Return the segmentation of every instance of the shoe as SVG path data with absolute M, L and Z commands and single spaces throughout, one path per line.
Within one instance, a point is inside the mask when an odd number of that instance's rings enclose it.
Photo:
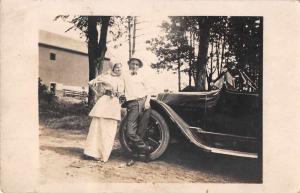
M 134 152 L 132 155 L 133 160 L 134 159 L 137 159 L 139 156 L 138 152 Z
M 96 161 L 102 161 L 99 159 L 95 158 L 91 156 L 85 155 L 85 154 L 81 157 L 85 160 L 89 160 Z
M 148 163 L 150 160 L 149 153 L 148 155 L 144 154 L 139 154 L 139 159 L 140 161 Z
M 128 161 L 127 161 L 126 165 L 129 166 L 131 166 L 135 164 L 135 160 L 131 159 Z
M 142 154 L 149 155 L 153 149 L 152 146 L 147 146 L 146 144 L 146 146 L 139 148 L 139 153 Z

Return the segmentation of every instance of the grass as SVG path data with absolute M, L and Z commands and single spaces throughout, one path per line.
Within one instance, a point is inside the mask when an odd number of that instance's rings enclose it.
M 88 130 L 91 119 L 88 115 L 89 111 L 90 111 L 88 107 L 84 104 L 79 101 L 75 100 L 71 98 L 54 98 L 50 101 L 42 98 L 40 98 L 39 103 L 39 118 L 40 124 L 48 128 L 58 129 L 59 128 L 67 129 L 82 130 Z

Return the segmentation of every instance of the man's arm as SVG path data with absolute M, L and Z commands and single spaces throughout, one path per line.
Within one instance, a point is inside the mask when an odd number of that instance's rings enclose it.
M 145 105 L 145 109 L 149 109 L 150 108 L 150 104 L 151 94 L 152 96 L 155 92 L 153 88 L 151 87 L 150 87 L 149 83 L 146 83 L 143 79 L 141 82 L 144 88 L 144 92 L 146 97 Z

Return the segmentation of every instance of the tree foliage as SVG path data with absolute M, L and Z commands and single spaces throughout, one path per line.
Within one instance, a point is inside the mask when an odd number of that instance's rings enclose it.
M 155 53 L 158 58 L 158 63 L 152 64 L 152 68 L 172 70 L 177 70 L 178 78 L 178 86 L 179 92 L 181 89 L 181 71 L 183 71 L 186 69 L 182 69 L 183 64 L 187 62 L 191 56 L 190 54 L 192 49 L 188 42 L 188 38 L 185 32 L 185 29 L 183 25 L 181 17 L 171 17 L 171 23 L 163 22 L 161 27 L 163 28 L 166 33 L 166 36 L 159 36 L 158 38 L 154 38 L 146 42 L 150 45 L 148 49 Z
M 182 61 L 182 65 L 186 64 L 187 68 L 182 71 L 189 73 L 189 78 L 193 77 L 195 89 L 200 91 L 205 89 L 205 81 L 210 91 L 210 82 L 213 82 L 215 77 L 221 74 L 222 70 L 225 68 L 229 69 L 238 79 L 242 79 L 237 75 L 244 73 L 254 85 L 259 86 L 261 81 L 262 51 L 262 18 L 258 17 L 228 17 L 224 16 L 204 17 L 193 17 L 183 16 L 181 17 L 170 17 L 170 22 L 163 22 L 162 28 L 166 34 L 148 41 L 150 50 L 158 56 L 158 63 L 152 65 L 153 68 L 164 69 L 174 69 L 177 60 Z M 240 83 L 239 89 L 244 90 L 248 82 L 243 79 Z
M 261 17 L 229 17 L 229 24 L 228 43 L 230 52 L 235 56 L 235 65 L 236 69 L 242 71 L 247 74 L 252 81 L 259 87 L 261 87 L 262 68 L 263 40 L 263 25 L 262 27 L 263 22 Z

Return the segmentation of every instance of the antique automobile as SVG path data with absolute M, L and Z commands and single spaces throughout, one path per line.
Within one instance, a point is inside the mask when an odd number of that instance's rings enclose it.
M 182 136 L 194 145 L 207 152 L 252 158 L 257 158 L 261 156 L 262 142 L 262 107 L 261 95 L 257 93 L 252 93 L 240 92 L 228 89 L 225 85 L 220 88 L 207 92 L 192 92 L 162 93 L 158 94 L 157 98 L 150 100 L 151 108 L 141 113 L 139 124 L 140 126 L 139 133 L 147 143 L 153 147 L 153 150 L 149 156 L 151 160 L 158 158 L 164 153 L 168 146 L 171 137 Z M 128 153 L 132 152 L 133 145 L 127 138 L 125 134 L 126 127 L 124 125 L 125 118 L 121 123 L 119 137 L 122 148 Z

